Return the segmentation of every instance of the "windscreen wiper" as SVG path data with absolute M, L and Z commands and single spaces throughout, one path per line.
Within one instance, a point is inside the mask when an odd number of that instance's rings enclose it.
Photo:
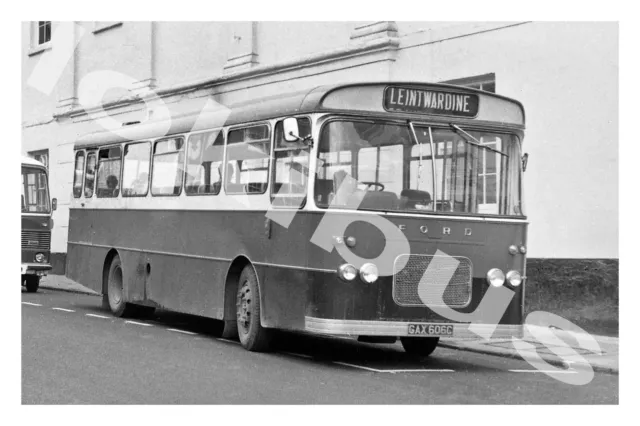
M 508 158 L 508 155 L 500 151 L 483 144 L 479 141 L 473 136 L 462 129 L 458 126 L 454 124 L 450 123 L 450 127 L 458 134 L 462 136 L 465 140 L 468 143 L 475 146 L 492 151 Z

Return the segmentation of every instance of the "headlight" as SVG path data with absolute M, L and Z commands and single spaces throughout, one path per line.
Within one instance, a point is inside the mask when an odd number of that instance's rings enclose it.
M 357 270 L 354 265 L 348 264 L 344 264 L 338 267 L 338 276 L 342 279 L 346 281 L 352 281 L 357 275 Z
M 520 253 L 525 254 L 526 254 L 527 250 L 525 246 L 523 245 L 522 244 L 519 248 Z
M 515 287 L 519 286 L 522 282 L 522 277 L 520 273 L 518 271 L 512 270 L 507 273 L 506 278 L 509 283 L 513 286 Z
M 510 245 L 508 249 L 509 253 L 512 255 L 514 255 L 518 253 L 518 247 L 515 245 Z
M 378 273 L 378 268 L 374 264 L 370 263 L 366 263 L 361 267 L 360 272 L 360 276 L 362 280 L 367 283 L 371 283 L 375 282 L 378 278 L 379 274 Z
M 487 274 L 487 280 L 490 285 L 495 287 L 499 287 L 503 285 L 505 280 L 505 277 L 504 272 L 497 268 L 492 268 L 494 269 L 489 270 Z
M 45 255 L 42 253 L 37 253 L 35 256 L 35 261 L 41 263 L 45 261 Z

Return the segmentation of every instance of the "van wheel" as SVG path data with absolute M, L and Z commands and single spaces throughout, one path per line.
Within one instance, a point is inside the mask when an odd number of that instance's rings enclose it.
M 427 357 L 433 353 L 437 346 L 439 341 L 439 337 L 429 337 L 425 338 L 415 337 L 401 337 L 400 339 L 403 347 L 406 353 L 423 357 Z
M 271 331 L 262 327 L 260 323 L 260 314 L 261 310 L 260 301 L 260 296 L 257 277 L 252 266 L 248 264 L 243 270 L 240 276 L 238 287 L 236 309 L 238 335 L 241 343 L 244 348 L 250 351 L 262 352 L 268 350 L 271 339 Z
M 124 296 L 123 279 L 123 272 L 119 256 L 116 255 L 111 262 L 108 275 L 107 288 L 107 294 L 103 296 L 103 305 L 107 305 L 115 317 L 122 317 L 131 316 L 135 310 L 135 306 L 125 302 Z
M 32 293 L 38 292 L 37 291 L 39 287 L 40 277 L 36 275 L 27 275 L 23 277 L 25 277 L 26 287 L 27 292 Z

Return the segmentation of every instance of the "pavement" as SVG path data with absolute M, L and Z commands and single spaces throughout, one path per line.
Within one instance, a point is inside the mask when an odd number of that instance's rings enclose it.
M 529 345 L 520 345 L 520 350 L 516 349 L 516 343 L 510 339 L 467 339 L 441 338 L 439 346 L 446 348 L 524 360 L 529 360 L 534 363 L 543 361 L 557 367 L 581 369 L 592 368 L 594 371 L 619 375 L 619 338 L 605 336 L 580 334 L 558 329 L 530 325 L 524 327 L 524 335 L 522 340 Z M 94 291 L 64 276 L 56 275 L 48 275 L 41 280 L 40 287 L 75 293 L 97 295 Z

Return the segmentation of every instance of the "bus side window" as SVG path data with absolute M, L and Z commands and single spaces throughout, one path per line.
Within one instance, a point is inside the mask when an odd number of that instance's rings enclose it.
M 114 147 L 104 148 L 99 150 L 98 157 L 98 177 L 96 193 L 98 198 L 110 198 L 117 197 L 120 191 L 121 151 L 121 146 L 116 146 Z
M 84 151 L 80 151 L 76 153 L 74 172 L 73 191 L 73 197 L 78 198 L 82 195 L 83 176 L 85 160 L 85 155 Z
M 229 164 L 237 165 L 234 173 L 225 173 L 225 192 L 229 194 L 242 194 L 246 193 L 257 194 L 265 194 L 268 184 L 268 175 L 271 144 L 269 125 L 256 125 L 249 127 L 231 130 L 228 135 L 226 161 L 227 166 L 225 172 L 229 171 Z
M 133 197 L 146 196 L 148 192 L 149 182 L 150 153 L 151 147 L 150 142 L 141 142 L 143 143 L 126 144 L 124 152 L 123 177 L 123 197 Z
M 207 194 L 211 195 L 215 195 L 219 194 L 222 181 L 222 170 L 224 146 L 224 132 L 220 129 L 215 131 L 193 135 L 189 136 L 187 151 L 187 163 L 185 177 L 185 190 L 187 195 Z
M 92 198 L 94 191 L 95 176 L 96 166 L 96 151 L 92 151 L 87 154 L 87 160 L 85 173 L 84 194 L 84 198 Z
M 153 164 L 151 186 L 151 191 L 152 195 L 173 196 L 177 196 L 181 194 L 184 165 L 184 139 L 181 137 L 157 141 L 154 146 L 153 157 Z

